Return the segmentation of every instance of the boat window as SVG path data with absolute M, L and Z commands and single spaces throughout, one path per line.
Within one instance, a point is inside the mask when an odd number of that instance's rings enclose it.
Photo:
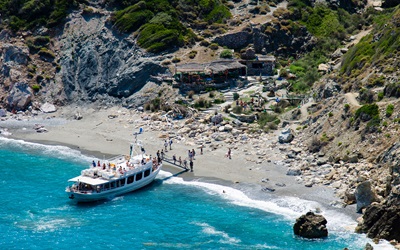
M 142 179 L 143 173 L 144 172 L 141 172 L 137 174 L 136 177 L 136 181 L 138 181 Z
M 111 189 L 115 188 L 115 181 L 113 182 L 111 182 L 110 185 Z
M 104 186 L 105 189 L 109 189 L 110 187 L 110 183 L 106 183 Z
M 132 175 L 133 176 L 129 176 L 127 180 L 127 184 L 129 184 L 133 183 L 134 179 L 134 176 Z
M 118 179 L 116 182 L 116 187 L 120 187 L 120 181 Z
M 150 169 L 147 169 L 144 173 L 144 177 L 146 177 L 150 175 Z
M 122 179 L 120 181 L 120 186 L 124 186 L 125 184 L 125 182 L 126 178 Z

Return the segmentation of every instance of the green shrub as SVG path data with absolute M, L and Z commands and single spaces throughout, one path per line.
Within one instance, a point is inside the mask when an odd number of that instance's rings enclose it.
M 262 112 L 264 113 L 259 113 L 257 122 L 261 128 L 263 128 L 269 124 L 272 123 L 277 120 L 277 116 L 276 115 L 265 112 L 266 113 Z M 276 123 L 275 125 L 277 125 Z
M 235 101 L 239 99 L 240 95 L 236 92 L 233 93 L 233 98 Z
M 213 50 L 217 50 L 219 47 L 220 46 L 216 43 L 211 43 L 213 44 L 210 44 L 209 48 Z
M 189 54 L 189 58 L 194 59 L 196 56 L 198 52 L 196 50 L 192 50 Z
M 194 104 L 194 107 L 197 108 L 207 108 L 211 107 L 211 103 L 207 100 L 206 99 L 201 97 L 202 98 L 197 99 Z
M 32 89 L 34 92 L 38 92 L 40 89 L 42 87 L 38 84 L 33 84 L 32 87 Z
M 214 103 L 217 104 L 221 104 L 225 102 L 225 100 L 224 99 L 216 98 L 215 100 L 214 98 Z
M 347 112 L 350 110 L 350 105 L 349 104 L 345 104 L 344 107 L 344 111 Z
M 372 104 L 370 104 L 364 105 L 357 110 L 355 114 L 356 119 L 357 118 L 363 115 L 364 122 L 365 121 L 367 121 L 375 117 L 378 117 L 379 119 L 379 110 L 378 106 L 374 103 Z
M 178 63 L 182 60 L 180 58 L 176 57 L 175 56 L 172 60 L 172 63 Z
M 386 108 L 386 117 L 390 117 L 393 113 L 394 109 L 394 105 L 393 104 L 389 104 Z
M 236 114 L 242 114 L 243 111 L 243 107 L 241 106 L 235 106 L 232 108 L 232 112 Z
M 232 15 L 227 7 L 221 4 L 212 9 L 212 10 L 204 19 L 210 23 L 221 23 L 228 19 L 232 17 Z
M 212 98 L 216 97 L 215 96 L 215 93 L 212 91 L 209 92 L 209 97 Z
M 228 49 L 224 49 L 220 54 L 220 57 L 223 58 L 232 58 L 233 56 L 233 55 L 232 51 Z
M 384 97 L 384 92 L 379 92 L 378 95 L 378 101 L 381 101 Z
M 54 53 L 46 48 L 41 48 L 39 52 L 38 53 L 40 56 L 46 58 L 50 60 L 54 60 L 55 57 Z

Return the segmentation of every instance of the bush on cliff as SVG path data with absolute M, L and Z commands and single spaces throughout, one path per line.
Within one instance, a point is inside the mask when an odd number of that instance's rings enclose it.
M 0 3 L 0 13 L 2 20 L 5 20 L 5 24 L 10 26 L 11 29 L 15 31 L 32 28 L 39 25 L 53 26 L 62 22 L 72 8 L 76 8 L 80 3 L 84 3 L 86 0 L 43 0 L 39 1 L 33 0 L 21 0 L 17 1 L 11 0 L 2 0 Z

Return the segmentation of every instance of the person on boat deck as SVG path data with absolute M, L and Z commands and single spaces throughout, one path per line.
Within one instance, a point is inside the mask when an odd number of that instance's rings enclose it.
M 176 163 L 176 155 L 174 154 L 173 157 L 173 161 L 175 165 Z
M 98 161 L 97 166 L 100 167 L 101 165 L 100 166 L 100 161 Z
M 96 167 L 96 164 L 94 160 L 92 162 L 93 167 Z
M 178 159 L 179 166 L 183 165 L 182 164 L 182 160 L 180 155 Z
M 103 170 L 107 169 L 106 168 L 106 164 L 104 162 L 103 164 Z
M 122 166 L 119 167 L 119 171 L 122 175 L 123 173 Z
M 145 161 L 144 158 L 142 158 L 141 163 L 143 165 L 145 165 Z
M 164 158 L 164 150 L 162 148 L 161 153 L 161 160 L 165 159 Z

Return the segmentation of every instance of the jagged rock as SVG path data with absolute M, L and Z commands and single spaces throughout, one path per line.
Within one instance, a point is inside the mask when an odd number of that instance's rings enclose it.
M 350 191 L 346 191 L 344 196 L 344 200 L 343 201 L 348 205 L 350 205 L 356 203 L 356 200 L 355 193 Z
M 226 124 L 224 127 L 224 131 L 230 132 L 230 130 L 231 132 L 233 128 L 230 124 Z
M 357 204 L 356 210 L 357 212 L 361 212 L 361 210 L 369 205 L 374 202 L 378 200 L 376 195 L 372 189 L 370 181 L 364 181 L 358 185 L 355 192 L 355 196 Z
M 335 95 L 341 91 L 341 87 L 338 83 L 331 80 L 328 80 L 325 85 L 321 85 L 319 89 L 318 90 L 318 94 L 319 98 L 324 99 L 322 98 L 327 98 L 331 97 Z
M 331 71 L 331 67 L 329 65 L 325 64 L 319 64 L 318 66 L 318 70 L 319 72 L 328 73 Z
M 265 192 L 273 192 L 276 190 L 274 188 L 270 187 L 263 187 L 261 190 Z
M 81 120 L 83 117 L 81 113 L 80 112 L 76 112 L 78 113 L 75 113 L 74 118 L 76 120 Z
M 32 93 L 32 89 L 26 83 L 22 82 L 19 82 L 15 83 L 10 92 L 7 98 L 7 100 L 8 108 L 11 110 L 15 109 L 16 110 L 25 110 L 30 103 L 33 95 Z
M 212 115 L 211 122 L 214 124 L 220 124 L 223 120 L 222 114 L 217 114 L 213 116 Z
M 363 215 L 363 220 L 358 226 L 356 230 L 360 233 L 366 233 L 368 237 L 373 238 L 385 239 L 389 241 L 394 240 L 400 241 L 400 227 L 398 226 L 400 223 L 400 205 L 390 205 L 386 204 L 382 205 L 380 204 L 374 203 L 367 207 Z
M 278 141 L 281 143 L 286 143 L 290 142 L 294 139 L 294 135 L 292 133 L 290 128 L 283 130 L 278 137 Z
M 57 111 L 57 108 L 52 104 L 47 102 L 43 104 L 40 108 L 41 111 L 45 113 L 52 113 Z
M 292 167 L 288 169 L 286 175 L 293 176 L 298 176 L 302 174 L 301 171 L 301 169 L 296 167 Z
M 24 46 L 18 46 L 10 44 L 5 44 L 4 46 L 3 44 L 3 49 L 4 53 L 3 58 L 4 63 L 14 63 L 22 65 L 27 65 L 29 56 L 29 51 L 28 47 Z
M 73 13 L 64 26 L 63 35 L 60 39 L 60 47 L 64 48 L 60 50 L 59 63 L 61 67 L 59 74 L 60 80 L 64 85 L 64 93 L 69 100 L 84 100 L 93 101 L 104 100 L 121 101 L 122 97 L 124 102 L 134 107 L 143 104 L 145 99 L 146 100 L 152 96 L 134 95 L 138 90 L 143 89 L 146 84 L 150 81 L 152 75 L 166 72 L 167 68 L 161 65 L 162 58 L 148 54 L 137 46 L 136 42 L 131 37 L 121 36 L 108 26 L 107 17 L 106 15 L 88 19 L 83 18 L 79 13 Z
M 320 238 L 327 237 L 328 235 L 328 231 L 326 227 L 327 221 L 322 215 L 316 215 L 312 212 L 309 212 L 295 220 L 297 221 L 296 222 L 293 227 L 294 233 L 296 235 L 306 238 Z

